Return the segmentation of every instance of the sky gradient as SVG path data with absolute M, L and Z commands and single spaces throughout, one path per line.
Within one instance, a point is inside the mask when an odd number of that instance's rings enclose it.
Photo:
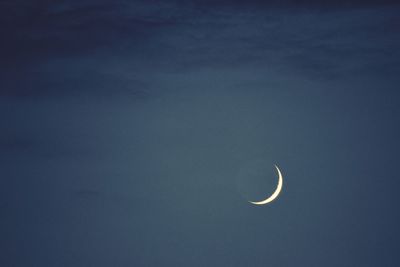
M 398 155 L 400 146 L 400 67 L 400 6 L 394 1 L 284 1 L 182 1 L 111 1 L 99 0 L 65 1 L 1 1 L 0 6 L 0 253 L 0 266 L 30 267 L 145 266 L 305 266 L 397 266 L 400 234 Z M 284 179 L 282 194 L 267 206 L 250 205 L 247 200 L 258 200 L 275 190 L 277 180 L 273 164 L 280 166 Z

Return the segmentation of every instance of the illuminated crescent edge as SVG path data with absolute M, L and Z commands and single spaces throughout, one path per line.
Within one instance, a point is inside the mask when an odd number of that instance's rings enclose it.
M 283 178 L 280 169 L 275 165 L 274 165 L 277 171 L 278 175 L 278 183 L 277 187 L 275 191 L 271 196 L 264 200 L 256 202 L 250 201 L 249 202 L 256 205 L 263 205 L 273 201 L 273 200 L 277 198 L 282 189 L 283 183 Z

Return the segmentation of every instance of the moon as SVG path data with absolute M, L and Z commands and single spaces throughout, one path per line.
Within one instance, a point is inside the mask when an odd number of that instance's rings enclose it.
M 278 184 L 276 189 L 272 195 L 265 199 L 260 201 L 255 202 L 251 201 L 248 201 L 251 203 L 257 205 L 263 205 L 271 202 L 277 198 L 280 193 L 282 189 L 283 183 L 283 178 L 280 170 L 277 165 L 274 165 L 277 171 L 278 177 Z

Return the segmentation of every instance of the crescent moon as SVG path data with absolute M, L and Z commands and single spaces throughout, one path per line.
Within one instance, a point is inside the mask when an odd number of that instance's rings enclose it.
M 256 205 L 263 205 L 271 202 L 277 198 L 280 193 L 282 189 L 283 183 L 283 178 L 280 169 L 277 167 L 279 166 L 274 165 L 277 171 L 278 177 L 278 184 L 276 189 L 272 195 L 264 200 L 256 202 L 250 201 L 249 202 Z

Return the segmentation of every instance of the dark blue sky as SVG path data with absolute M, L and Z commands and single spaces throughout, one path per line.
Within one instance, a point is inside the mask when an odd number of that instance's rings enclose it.
M 0 9 L 0 266 L 86 267 L 91 266 L 305 266 L 397 266 L 400 234 L 398 155 L 400 144 L 400 77 L 400 6 L 393 1 L 280 1 L 170 1 L 85 1 L 1 1 Z M 246 200 L 257 200 L 272 192 L 277 184 L 273 164 L 278 164 L 284 176 L 284 187 L 278 199 L 269 205 L 260 207 L 249 204 Z

